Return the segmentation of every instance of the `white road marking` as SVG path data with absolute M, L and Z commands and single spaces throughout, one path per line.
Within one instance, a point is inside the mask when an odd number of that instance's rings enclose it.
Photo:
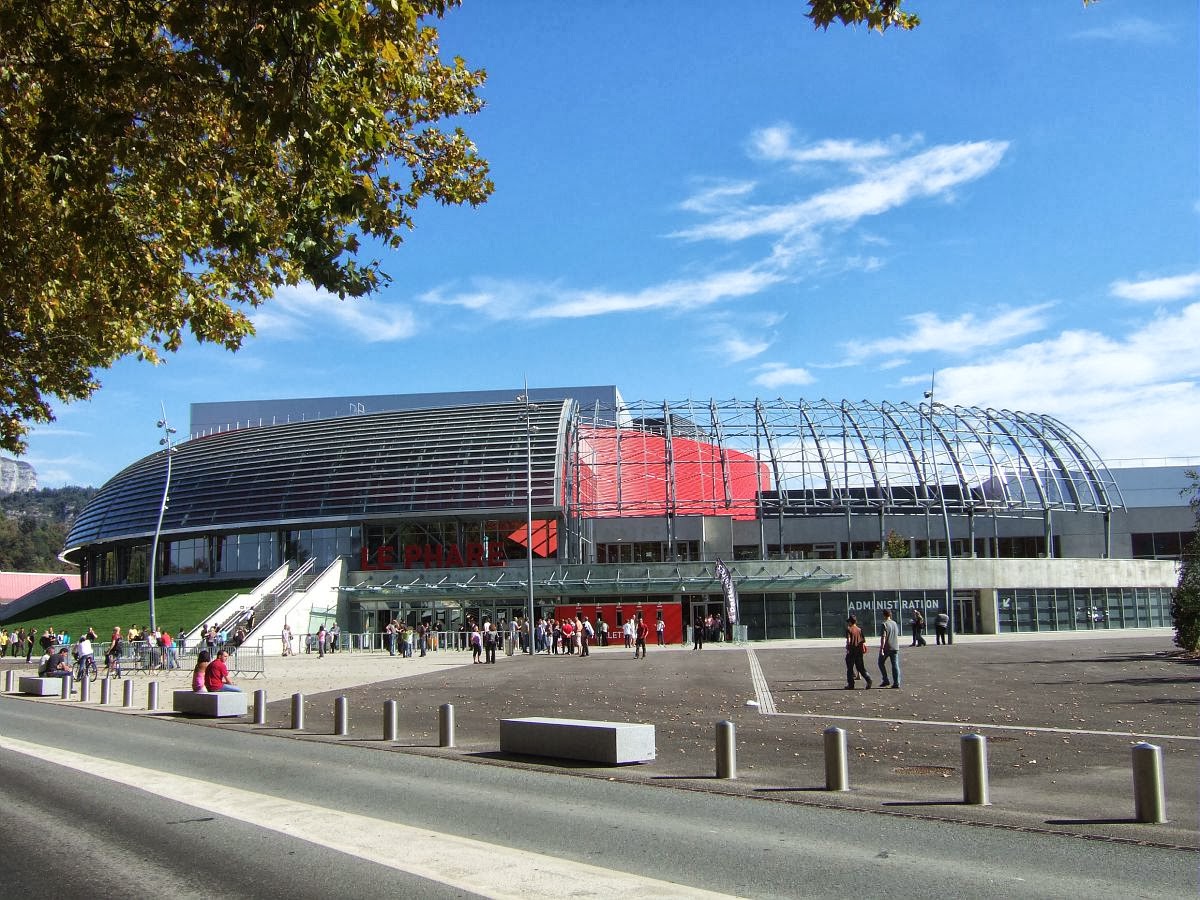
M 660 898 L 714 898 L 730 896 L 542 854 L 303 803 L 31 743 L 0 735 L 0 747 L 150 793 L 433 881 L 483 896 L 496 898 L 561 897 L 566 883 L 573 898 L 626 898 L 630 896 L 652 896 Z M 405 847 L 405 859 L 397 859 L 389 848 Z
M 754 650 L 748 647 L 747 652 L 749 660 L 751 676 L 761 714 L 776 714 L 776 708 L 769 687 Z
M 773 715 L 788 717 L 799 717 L 846 721 L 859 721 L 928 726 L 999 730 L 1044 733 L 1131 738 L 1148 738 L 1179 741 L 1200 741 L 1200 736 L 1191 736 L 1160 734 L 1141 732 L 1123 732 L 1039 726 L 1015 725 L 1004 725 L 988 723 L 976 723 L 956 721 L 918 720 L 889 717 L 877 717 L 787 712 L 777 713 Z

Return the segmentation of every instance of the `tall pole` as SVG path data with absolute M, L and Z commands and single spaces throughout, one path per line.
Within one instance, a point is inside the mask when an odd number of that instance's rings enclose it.
M 149 565 L 149 628 L 152 634 L 156 627 L 155 596 L 156 565 L 163 520 L 168 503 L 172 469 L 172 457 L 173 449 L 171 437 L 177 431 L 170 426 L 166 418 L 165 405 L 163 405 L 163 417 L 155 425 L 164 432 L 158 443 L 166 448 L 166 473 L 154 537 L 152 542 Z
M 525 424 L 526 435 L 527 541 L 527 627 L 528 631 L 527 652 L 534 656 L 535 622 L 534 576 L 533 557 L 533 493 L 532 470 L 532 433 L 537 430 L 531 419 L 532 413 L 538 411 L 538 406 L 530 403 L 527 378 L 525 379 L 524 393 L 516 399 L 524 403 L 523 419 Z
M 956 628 L 952 557 L 952 543 L 949 517 L 943 482 L 938 478 L 938 490 L 946 541 L 946 600 L 948 621 L 947 642 L 952 645 Z M 929 401 L 930 452 L 932 455 L 935 429 L 933 417 L 937 404 L 934 399 L 933 384 L 931 379 L 931 389 L 924 395 Z M 936 478 L 938 469 L 935 462 L 933 469 Z

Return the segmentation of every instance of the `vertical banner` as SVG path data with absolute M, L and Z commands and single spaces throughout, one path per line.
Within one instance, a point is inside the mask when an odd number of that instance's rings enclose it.
M 722 586 L 726 603 L 728 625 L 739 624 L 739 606 L 737 590 L 730 571 L 720 558 L 717 558 L 715 568 L 716 575 L 720 579 Z

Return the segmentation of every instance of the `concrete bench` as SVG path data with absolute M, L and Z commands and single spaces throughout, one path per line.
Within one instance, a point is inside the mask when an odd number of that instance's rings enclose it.
M 247 714 L 247 695 L 243 692 L 196 692 L 189 690 L 175 690 L 173 694 L 173 712 L 190 715 L 212 717 L 226 717 L 243 716 Z
M 501 720 L 500 749 L 502 753 L 580 760 L 615 765 L 653 760 L 655 756 L 655 730 L 653 725 L 570 719 L 528 717 Z
M 20 676 L 18 684 L 18 689 L 21 694 L 37 696 L 61 696 L 64 678 L 58 677 Z

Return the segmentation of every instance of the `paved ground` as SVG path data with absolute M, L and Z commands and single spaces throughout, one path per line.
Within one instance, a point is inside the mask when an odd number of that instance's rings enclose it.
M 451 650 L 407 661 L 382 654 L 340 654 L 268 660 L 264 677 L 241 681 L 245 689 L 267 691 L 268 725 L 255 726 L 247 719 L 219 724 L 294 739 L 360 742 L 366 748 L 464 758 L 484 764 L 528 766 L 585 776 L 635 781 L 676 789 L 729 792 L 786 802 L 864 809 L 884 814 L 928 817 L 1200 849 L 1197 774 L 1200 770 L 1200 664 L 1174 656 L 1168 632 L 960 637 L 952 647 L 904 648 L 902 690 L 877 688 L 846 692 L 840 642 L 802 641 L 745 646 L 709 645 L 703 650 L 653 648 L 644 662 L 623 649 L 594 649 L 590 658 L 500 656 L 497 666 L 471 665 L 469 654 Z M 501 757 L 498 751 L 498 719 L 526 714 L 655 723 L 658 759 L 642 765 L 614 768 Z M 1130 748 L 1143 739 L 1163 748 L 1169 822 L 1163 825 L 1134 824 Z M 963 806 L 960 767 L 960 735 L 980 732 L 988 737 L 991 807 Z M 823 731 L 832 725 L 848 731 L 851 791 L 824 792 Z M 738 780 L 715 779 L 715 724 L 724 719 L 736 724 Z M 456 748 L 437 748 L 437 710 L 445 702 L 455 706 Z M 400 711 L 398 742 L 383 744 L 383 701 L 396 699 Z M 350 735 L 333 736 L 334 700 L 348 697 Z M 305 732 L 291 731 L 291 695 L 306 694 Z M 145 677 L 137 678 L 134 708 L 112 712 L 145 715 Z M 159 676 L 165 706 L 172 688 L 185 686 L 184 675 Z

